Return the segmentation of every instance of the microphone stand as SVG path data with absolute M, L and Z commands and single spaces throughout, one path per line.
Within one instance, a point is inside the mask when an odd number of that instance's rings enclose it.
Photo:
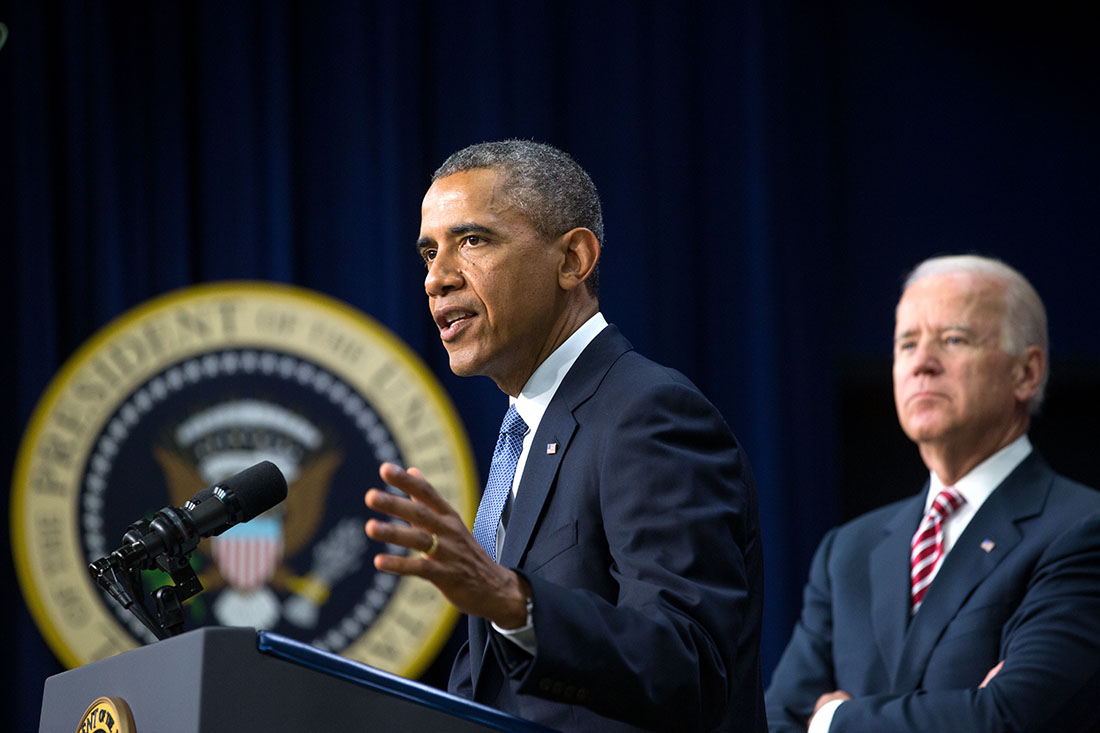
M 166 549 L 150 557 L 142 540 L 149 532 L 149 521 L 140 520 L 130 525 L 125 535 L 123 547 L 89 565 L 89 572 L 93 580 L 125 609 L 129 611 L 159 639 L 165 639 L 183 632 L 184 620 L 182 603 L 202 591 L 202 585 L 189 562 L 190 548 L 177 548 L 176 553 Z M 153 593 L 155 612 L 148 608 L 141 579 L 141 571 L 159 569 L 169 574 L 173 583 L 156 589 Z

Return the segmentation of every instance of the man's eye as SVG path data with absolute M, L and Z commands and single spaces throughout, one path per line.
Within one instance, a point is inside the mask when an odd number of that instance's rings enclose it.
M 437 250 L 433 248 L 427 248 L 420 251 L 423 261 L 427 264 L 431 263 L 436 258 L 437 254 Z
M 470 234 L 463 238 L 462 243 L 469 245 L 473 245 L 475 246 L 486 241 L 478 235 L 474 235 Z
M 966 337 L 955 335 L 948 335 L 943 338 L 945 344 L 950 345 L 961 345 L 967 343 Z

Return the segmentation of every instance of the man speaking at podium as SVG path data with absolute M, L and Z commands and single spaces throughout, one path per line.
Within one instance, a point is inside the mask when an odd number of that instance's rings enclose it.
M 383 464 L 381 479 L 409 494 L 407 499 L 372 488 L 364 497 L 369 508 L 406 521 L 409 526 L 371 519 L 365 529 L 372 540 L 409 547 L 409 556 L 377 555 L 378 570 L 427 578 L 469 617 L 469 640 L 455 660 L 449 688 L 457 694 L 560 730 L 765 730 L 759 654 L 763 575 L 756 493 L 746 457 L 719 413 L 684 376 L 641 357 L 599 311 L 596 274 L 603 232 L 600 201 L 590 177 L 566 154 L 545 144 L 514 140 L 475 145 L 451 156 L 436 172 L 424 200 L 418 250 L 425 262 L 428 304 L 456 375 L 487 375 L 510 398 L 472 534 L 416 469 Z

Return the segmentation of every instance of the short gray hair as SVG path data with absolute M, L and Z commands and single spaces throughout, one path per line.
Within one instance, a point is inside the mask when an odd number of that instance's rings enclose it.
M 451 155 L 432 175 L 432 182 L 454 174 L 476 169 L 489 169 L 501 172 L 507 177 L 505 191 L 514 206 L 526 216 L 538 234 L 547 239 L 555 238 L 577 227 L 584 227 L 593 232 L 602 249 L 604 235 L 601 204 L 595 185 L 583 168 L 568 154 L 550 145 L 527 140 L 511 139 L 472 145 Z M 598 292 L 598 265 L 586 282 L 589 293 L 595 296 Z
M 1046 366 L 1038 390 L 1028 405 L 1032 415 L 1037 413 L 1044 399 L 1049 373 L 1047 318 L 1043 303 L 1036 290 L 1020 272 L 998 259 L 978 255 L 968 254 L 939 256 L 924 260 L 909 273 L 904 282 L 903 292 L 918 280 L 928 276 L 957 273 L 967 273 L 991 277 L 1001 282 L 1005 287 L 1004 313 L 1001 326 L 1001 347 L 1007 354 L 1020 355 L 1028 346 L 1035 345 L 1041 349 Z

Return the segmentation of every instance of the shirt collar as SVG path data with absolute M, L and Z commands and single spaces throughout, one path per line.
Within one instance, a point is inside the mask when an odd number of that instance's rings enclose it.
M 992 493 L 1032 451 L 1032 446 L 1026 434 L 1023 435 L 986 459 L 957 481 L 954 486 L 966 501 L 967 505 L 976 511 Z M 945 486 L 934 471 L 930 471 L 929 491 L 926 497 L 925 512 L 929 510 L 934 499 Z
M 551 400 L 568 372 L 582 352 L 608 324 L 601 312 L 597 313 L 591 317 L 542 362 L 525 384 L 517 398 L 510 398 L 510 404 L 514 404 L 533 434 Z

